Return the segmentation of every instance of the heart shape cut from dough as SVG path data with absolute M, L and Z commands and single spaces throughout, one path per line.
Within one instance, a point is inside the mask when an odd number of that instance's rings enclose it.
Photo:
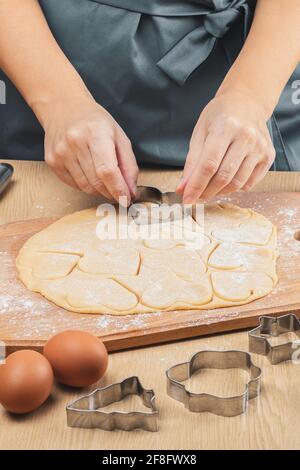
M 150 284 L 143 293 L 140 300 L 142 304 L 152 308 L 159 309 L 168 308 L 173 305 L 177 305 L 183 304 L 187 306 L 199 305 L 207 303 L 212 299 L 212 291 L 208 276 L 202 276 L 202 282 L 194 283 L 188 282 L 178 277 L 173 273 L 169 272 L 159 280 Z
M 214 250 L 209 259 L 209 266 L 220 269 L 234 269 L 251 265 L 262 265 L 264 267 L 273 262 L 273 251 L 265 247 L 253 245 L 241 245 L 243 244 L 225 242 L 221 244 Z
M 165 271 L 167 267 L 178 276 L 186 280 L 196 281 L 197 279 L 201 278 L 206 271 L 206 265 L 205 265 L 197 252 L 184 247 L 177 247 L 172 250 L 153 251 L 149 250 L 143 253 L 142 260 L 143 265 L 151 269 Z
M 236 272 L 220 271 L 211 273 L 213 288 L 217 296 L 225 300 L 232 301 L 242 301 L 250 298 L 252 294 L 259 296 L 265 295 L 273 288 L 273 281 L 267 274 L 260 272 Z
M 91 251 L 85 254 L 81 259 L 78 266 L 80 270 L 90 274 L 127 275 L 136 275 L 138 271 L 140 263 L 140 256 L 138 250 L 129 247 L 117 250 L 118 249 L 100 249 Z

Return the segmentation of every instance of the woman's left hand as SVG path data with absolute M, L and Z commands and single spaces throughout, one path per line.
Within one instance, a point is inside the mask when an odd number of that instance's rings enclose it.
M 217 195 L 227 194 L 240 190 L 248 191 L 262 179 L 270 167 L 275 157 L 275 151 L 267 126 L 268 114 L 263 107 L 252 97 L 243 92 L 234 91 L 228 91 L 217 95 L 203 110 L 193 132 L 181 182 L 178 186 L 177 192 L 183 194 L 183 203 L 195 203 L 197 199 L 207 200 Z

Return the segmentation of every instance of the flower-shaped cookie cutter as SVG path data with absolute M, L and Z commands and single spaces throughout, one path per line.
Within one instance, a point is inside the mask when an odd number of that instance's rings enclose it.
M 248 332 L 249 342 L 249 351 L 258 354 L 265 355 L 269 359 L 270 363 L 274 365 L 284 361 L 291 360 L 294 354 L 296 354 L 300 347 L 300 341 L 289 342 L 282 344 L 272 346 L 269 340 L 270 337 L 277 337 L 283 334 L 291 332 L 296 333 L 300 337 L 300 322 L 296 315 L 292 313 L 277 317 L 263 316 L 259 317 L 259 326 Z
M 66 406 L 67 418 L 67 423 L 70 427 L 93 428 L 99 428 L 103 430 L 111 431 L 118 429 L 128 431 L 139 428 L 153 432 L 157 431 L 157 421 L 158 411 L 155 405 L 155 394 L 153 390 L 148 390 L 143 387 L 138 377 L 134 376 L 127 378 L 121 382 L 114 383 L 105 387 L 96 389 L 92 393 L 85 395 Z M 120 401 L 129 395 L 138 395 L 146 407 L 151 410 L 148 412 L 121 412 L 117 411 L 109 412 L 104 412 L 101 408 Z
M 261 373 L 261 369 L 253 364 L 249 353 L 237 350 L 228 350 L 224 351 L 218 350 L 204 350 L 193 355 L 190 361 L 173 366 L 166 371 L 167 379 L 167 392 L 170 397 L 183 403 L 188 410 L 192 412 L 207 412 L 226 417 L 231 417 L 239 415 L 243 413 L 247 410 L 249 400 L 258 396 L 260 391 Z M 187 390 L 183 382 L 190 378 L 198 370 L 207 368 L 212 369 L 226 369 L 237 368 L 245 370 L 249 373 L 249 380 L 245 387 L 244 391 L 241 395 L 229 397 L 224 397 L 203 393 L 193 393 Z

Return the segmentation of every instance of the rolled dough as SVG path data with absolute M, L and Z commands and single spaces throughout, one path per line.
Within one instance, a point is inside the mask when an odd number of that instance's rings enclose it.
M 183 239 L 154 239 L 149 238 L 130 240 L 122 239 L 102 240 L 97 237 L 96 230 L 99 219 L 95 209 L 84 210 L 64 217 L 30 238 L 20 250 L 16 263 L 20 278 L 28 289 L 38 292 L 54 303 L 68 310 L 77 312 L 121 315 L 157 311 L 184 309 L 210 309 L 245 304 L 268 294 L 277 282 L 276 267 L 276 227 L 263 216 L 251 210 L 224 203 L 206 205 L 203 226 L 192 220 L 191 228 L 183 230 Z M 182 221 L 175 220 L 174 227 L 180 225 Z M 193 244 L 196 238 L 200 244 Z

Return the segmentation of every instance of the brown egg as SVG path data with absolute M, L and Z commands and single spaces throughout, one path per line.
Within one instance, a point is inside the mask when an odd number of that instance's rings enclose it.
M 102 341 L 96 337 L 86 332 L 68 330 L 57 334 L 48 341 L 44 348 L 44 354 L 52 366 L 55 378 L 60 382 L 66 385 L 77 387 L 83 387 L 91 385 L 100 379 L 104 374 L 107 368 L 108 362 L 108 356 L 107 351 Z
M 51 366 L 45 357 L 40 353 L 30 350 L 20 350 L 9 355 L 6 360 L 6 363 L 0 366 L 0 403 L 9 411 L 15 413 L 27 413 L 33 411 L 45 402 L 50 395 L 53 382 L 53 372 Z

